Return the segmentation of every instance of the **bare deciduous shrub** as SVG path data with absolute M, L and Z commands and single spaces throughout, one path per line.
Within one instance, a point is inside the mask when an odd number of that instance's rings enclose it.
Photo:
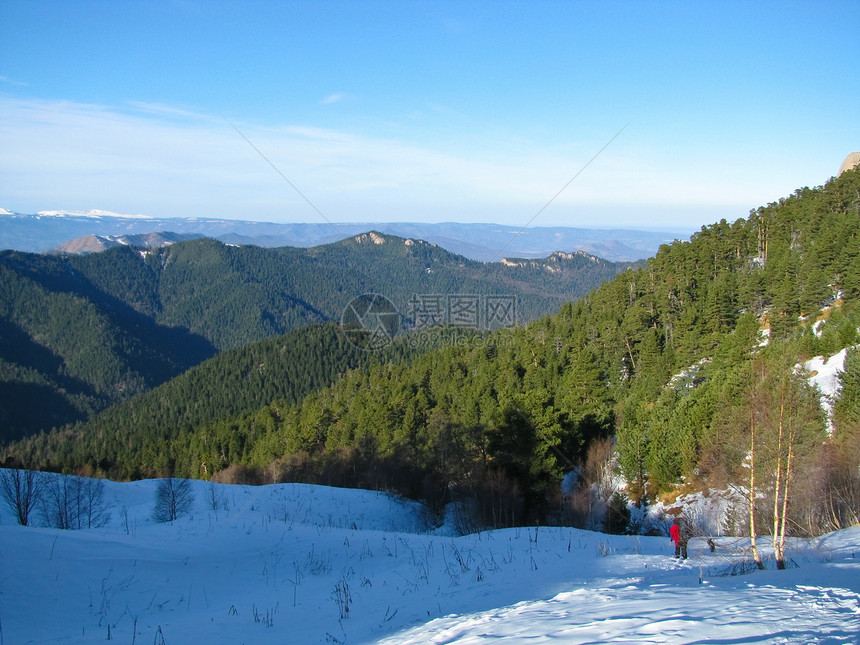
M 257 470 L 240 464 L 233 464 L 214 474 L 211 481 L 218 483 L 236 485 L 260 485 L 265 483 L 263 478 Z
M 299 482 L 309 482 L 312 471 L 312 462 L 308 453 L 304 451 L 299 452 L 283 456 L 271 462 L 266 469 L 266 479 L 272 483 Z
M 103 500 L 104 482 L 98 479 L 92 479 L 74 475 L 70 476 L 44 472 L 42 503 L 42 511 L 47 525 L 61 529 L 99 528 L 105 526 L 111 519 Z
M 168 477 L 160 481 L 155 491 L 155 505 L 153 511 L 153 519 L 158 522 L 170 522 L 187 513 L 191 510 L 194 500 L 194 496 L 190 480 Z
M 507 528 L 517 526 L 525 521 L 525 503 L 518 482 L 501 469 L 489 467 L 481 476 L 477 475 L 454 491 L 455 509 L 454 518 L 458 532 L 466 534 L 489 528 Z
M 615 449 L 611 439 L 605 438 L 593 441 L 589 447 L 585 462 L 574 474 L 572 485 L 566 496 L 562 516 L 562 522 L 579 528 L 599 531 L 605 528 L 610 501 L 618 490 L 618 482 L 615 474 L 616 464 Z
M 216 519 L 218 510 L 225 510 L 227 507 L 227 503 L 222 492 L 218 488 L 214 482 L 210 482 L 206 492 L 206 503 L 209 508 L 216 513 Z
M 818 535 L 848 527 L 860 525 L 860 467 L 849 452 L 830 442 L 822 450 L 819 461 L 797 496 L 796 502 L 805 530 L 812 535 Z
M 0 494 L 9 509 L 15 516 L 19 524 L 24 526 L 28 525 L 30 515 L 41 498 L 42 488 L 42 474 L 36 471 L 13 468 L 2 468 L 0 472 Z

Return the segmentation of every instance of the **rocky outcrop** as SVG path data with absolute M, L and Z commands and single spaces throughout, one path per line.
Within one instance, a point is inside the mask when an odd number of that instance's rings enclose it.
M 845 171 L 852 169 L 860 165 L 860 152 L 851 152 L 846 158 L 843 162 L 838 172 L 837 177 L 841 175 Z
M 384 244 L 386 240 L 384 236 L 374 231 L 369 231 L 371 232 L 361 234 L 354 237 L 355 241 L 361 244 L 370 243 L 377 245 Z

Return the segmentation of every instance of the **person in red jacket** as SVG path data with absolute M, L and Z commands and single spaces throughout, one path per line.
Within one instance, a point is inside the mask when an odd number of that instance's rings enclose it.
M 676 518 L 670 530 L 670 536 L 675 545 L 675 558 L 683 557 L 683 559 L 687 559 L 687 548 L 689 537 L 689 532 L 682 518 Z

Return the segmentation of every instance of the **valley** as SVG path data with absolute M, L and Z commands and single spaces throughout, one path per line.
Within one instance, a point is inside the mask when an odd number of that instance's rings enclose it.
M 0 420 L 4 421 L 0 438 L 18 438 L 85 419 L 106 407 L 149 390 L 215 354 L 312 325 L 339 321 L 351 299 L 367 292 L 384 294 L 397 307 L 404 331 L 411 323 L 410 299 L 427 295 L 494 294 L 512 299 L 510 323 L 523 322 L 551 312 L 568 299 L 579 296 L 632 265 L 605 261 L 582 253 L 558 255 L 509 265 L 474 262 L 427 243 L 372 233 L 312 249 L 230 246 L 208 239 L 181 242 L 160 248 L 138 250 L 125 245 L 88 255 L 50 256 L 8 251 L 0 253 L 0 329 L 3 333 L 0 358 Z

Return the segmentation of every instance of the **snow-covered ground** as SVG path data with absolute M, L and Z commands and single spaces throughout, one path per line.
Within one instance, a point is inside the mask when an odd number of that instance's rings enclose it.
M 428 532 L 420 505 L 378 493 L 289 484 L 261 487 L 215 486 L 222 508 L 210 509 L 211 484 L 195 482 L 194 513 L 167 525 L 150 520 L 156 481 L 129 483 L 106 483 L 105 497 L 113 518 L 106 528 L 74 531 L 17 526 L 5 507 L 0 516 L 0 641 L 5 645 L 28 643 L 169 643 L 483 643 L 495 640 L 507 643 L 857 643 L 860 632 L 860 529 L 849 529 L 814 540 L 795 540 L 789 553 L 793 569 L 738 574 L 749 565 L 746 540 L 720 537 L 712 554 L 702 540 L 691 541 L 689 561 L 674 561 L 668 538 L 612 536 L 566 528 L 530 527 L 455 537 L 444 527 Z
M 829 433 L 833 433 L 833 426 L 830 418 L 833 410 L 833 401 L 838 397 L 839 383 L 839 376 L 844 369 L 844 364 L 848 350 L 844 349 L 834 355 L 829 357 L 818 356 L 804 363 L 803 367 L 811 373 L 809 382 L 818 388 L 821 395 L 821 404 L 827 416 Z

